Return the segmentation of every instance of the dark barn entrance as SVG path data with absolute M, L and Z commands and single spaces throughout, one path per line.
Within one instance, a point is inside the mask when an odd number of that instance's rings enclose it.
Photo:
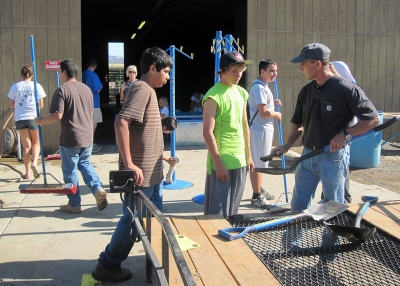
M 119 42 L 124 43 L 124 70 L 129 65 L 133 64 L 139 67 L 141 53 L 148 47 L 157 46 L 164 50 L 173 44 L 178 48 L 183 46 L 183 51 L 188 54 L 194 53 L 194 59 L 191 60 L 176 52 L 175 64 L 176 72 L 175 84 L 176 92 L 176 108 L 182 111 L 190 111 L 190 98 L 196 88 L 201 86 L 201 90 L 204 94 L 213 84 L 214 72 L 214 56 L 211 52 L 212 41 L 218 31 L 222 31 L 222 35 L 231 34 L 236 38 L 240 38 L 240 45 L 246 46 L 246 20 L 247 0 L 241 0 L 101 0 L 85 0 L 81 2 L 82 8 L 82 65 L 84 70 L 88 57 L 95 57 L 98 62 L 97 72 L 104 85 L 101 95 L 103 118 L 103 124 L 99 124 L 95 139 L 103 144 L 114 143 L 108 141 L 110 136 L 101 133 L 101 129 L 111 129 L 115 111 L 115 105 L 109 101 L 108 84 L 105 80 L 108 73 L 108 42 Z M 157 91 L 158 96 L 163 95 L 169 97 L 169 83 Z M 144 26 L 139 31 L 138 26 L 145 20 Z M 135 37 L 130 39 L 135 32 Z

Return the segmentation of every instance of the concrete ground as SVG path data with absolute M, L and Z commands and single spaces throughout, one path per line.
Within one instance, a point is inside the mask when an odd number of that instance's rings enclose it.
M 18 187 L 20 183 L 7 184 L 19 178 L 19 174 L 8 167 L 0 164 L 0 197 L 6 204 L 0 211 L 0 244 L 1 248 L 0 263 L 0 284 L 9 285 L 89 285 L 84 275 L 91 273 L 97 262 L 98 255 L 108 243 L 121 214 L 121 202 L 119 194 L 108 194 L 109 205 L 104 211 L 98 212 L 94 198 L 85 185 L 81 187 L 83 212 L 79 215 L 62 213 L 58 210 L 60 205 L 67 203 L 66 195 L 42 194 L 20 194 Z M 206 156 L 207 150 L 202 147 L 179 147 L 176 152 L 180 159 L 177 169 L 177 179 L 192 183 L 192 187 L 185 189 L 164 191 L 164 214 L 169 215 L 191 215 L 202 214 L 203 206 L 192 202 L 192 196 L 203 193 Z M 93 154 L 92 162 L 102 180 L 105 189 L 109 189 L 109 170 L 117 170 L 117 147 L 113 145 L 103 145 L 101 152 Z M 145 257 L 143 247 L 139 243 L 134 246 L 130 255 L 123 265 L 133 271 L 133 279 L 118 285 L 150 285 L 145 280 Z M 351 181 L 351 191 L 354 203 L 361 203 L 361 195 L 377 195 L 381 201 L 400 199 L 400 195 L 383 188 L 372 185 L 365 185 Z M 263 175 L 264 187 L 276 196 L 277 203 L 285 203 L 283 176 Z M 246 187 L 239 213 L 263 216 L 266 212 L 252 207 L 250 203 L 252 192 L 248 177 Z M 59 161 L 46 161 L 46 171 L 58 179 L 63 180 Z M 22 163 L 6 161 L 0 158 L 0 163 L 12 165 L 21 171 L 25 170 Z M 291 192 L 294 184 L 294 175 L 289 173 L 286 177 L 289 192 Z M 55 183 L 51 177 L 47 176 L 48 183 Z M 43 183 L 42 177 L 34 183 Z M 319 187 L 316 197 L 320 196 L 321 189 Z M 101 285 L 111 285 L 108 281 Z M 169 152 L 165 151 L 167 157 Z

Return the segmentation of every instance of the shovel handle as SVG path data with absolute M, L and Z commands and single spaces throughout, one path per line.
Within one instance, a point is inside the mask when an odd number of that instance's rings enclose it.
M 307 214 L 301 213 L 296 215 L 286 216 L 276 219 L 257 224 L 251 226 L 245 227 L 235 227 L 222 229 L 218 230 L 218 234 L 225 238 L 229 240 L 235 240 L 239 238 L 243 238 L 247 233 L 253 232 L 269 228 L 275 226 L 290 222 L 293 220 L 306 216 L 307 216 Z M 238 233 L 237 235 L 231 234 L 233 233 Z

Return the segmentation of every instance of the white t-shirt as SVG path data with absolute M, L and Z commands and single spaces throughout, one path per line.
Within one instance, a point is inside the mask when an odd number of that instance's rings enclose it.
M 10 89 L 8 96 L 11 99 L 15 101 L 15 121 L 24 120 L 31 120 L 37 117 L 36 107 L 36 103 L 34 87 L 34 81 L 19 81 L 21 82 L 14 83 Z M 41 85 L 38 82 L 37 85 L 38 99 L 44 98 L 46 95 Z
M 169 111 L 168 107 L 164 106 L 164 107 L 160 109 L 160 113 L 164 114 L 164 118 L 165 117 L 169 116 Z
M 248 102 L 250 111 L 249 124 L 254 116 L 258 108 L 257 106 L 261 104 L 265 104 L 269 111 L 273 112 L 275 110 L 273 94 L 265 82 L 259 79 L 255 79 L 250 89 Z M 274 130 L 274 118 L 265 118 L 261 117 L 259 113 L 257 113 L 250 127 L 251 130 L 256 130 L 260 131 L 267 130 Z

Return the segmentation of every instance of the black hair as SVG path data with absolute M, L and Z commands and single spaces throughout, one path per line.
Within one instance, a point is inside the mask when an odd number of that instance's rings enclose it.
M 274 60 L 268 59 L 264 59 L 260 61 L 259 66 L 259 74 L 261 74 L 261 70 L 267 70 L 269 65 L 276 65 L 276 62 L 272 61 Z
M 177 121 L 174 117 L 170 116 L 168 116 L 162 119 L 162 126 L 165 126 L 167 130 L 172 131 L 174 131 L 177 127 Z
M 97 60 L 93 58 L 89 58 L 88 63 L 87 61 L 87 66 L 89 67 L 93 67 L 97 66 Z
M 140 62 L 140 68 L 141 74 L 146 74 L 149 72 L 150 68 L 151 65 L 155 65 L 157 72 L 159 72 L 163 69 L 167 67 L 171 67 L 172 69 L 172 60 L 170 56 L 161 49 L 157 47 L 153 47 L 145 50 L 142 55 Z
M 61 72 L 66 71 L 68 78 L 76 78 L 78 74 L 78 64 L 72 59 L 64 59 L 60 64 L 60 68 Z

